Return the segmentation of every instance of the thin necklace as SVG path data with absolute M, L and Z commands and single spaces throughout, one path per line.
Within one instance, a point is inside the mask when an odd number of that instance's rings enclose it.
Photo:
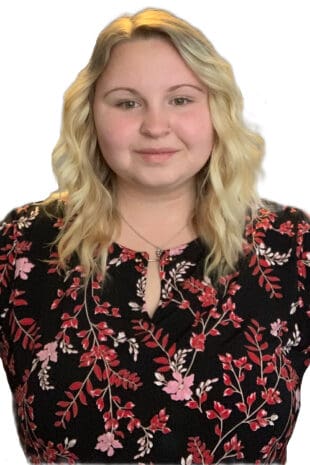
M 121 213 L 119 213 L 121 217 L 124 221 L 135 234 L 141 238 L 146 242 L 151 245 L 155 248 L 155 254 L 157 258 L 155 259 L 149 259 L 148 262 L 158 262 L 162 253 L 164 249 L 164 247 L 160 247 L 156 245 L 147 239 L 143 236 L 129 223 L 128 222 Z M 183 231 L 188 224 L 188 220 L 185 225 L 175 234 L 166 242 L 169 243 Z

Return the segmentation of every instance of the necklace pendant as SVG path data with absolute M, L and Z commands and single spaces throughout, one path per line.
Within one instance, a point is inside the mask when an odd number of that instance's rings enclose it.
M 162 249 L 158 248 L 157 247 L 155 253 L 158 258 L 159 259 L 162 253 Z

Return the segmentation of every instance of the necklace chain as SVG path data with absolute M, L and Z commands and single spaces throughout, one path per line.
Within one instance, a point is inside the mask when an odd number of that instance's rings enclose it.
M 156 259 L 149 259 L 148 262 L 158 262 L 162 253 L 164 249 L 164 246 L 160 247 L 147 239 L 134 228 L 124 217 L 120 212 L 121 217 L 124 221 L 134 233 L 146 242 L 151 245 L 155 248 L 155 251 Z M 186 222 L 186 224 L 175 234 L 167 241 L 168 244 L 183 231 L 188 224 L 188 222 Z

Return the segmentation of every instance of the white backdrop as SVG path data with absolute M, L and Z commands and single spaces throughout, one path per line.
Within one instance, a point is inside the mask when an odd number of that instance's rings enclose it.
M 310 211 L 310 204 L 306 187 L 309 181 L 309 134 L 310 80 L 309 57 L 310 30 L 307 0 L 212 0 L 179 2 L 171 0 L 154 0 L 150 3 L 142 0 L 119 0 L 115 2 L 100 0 L 11 0 L 0 5 L 1 80 L 0 91 L 1 102 L 0 177 L 0 219 L 13 208 L 29 202 L 41 200 L 57 187 L 51 168 L 51 152 L 58 137 L 63 93 L 88 60 L 99 32 L 115 17 L 124 13 L 133 13 L 145 7 L 164 8 L 187 20 L 204 32 L 220 53 L 232 63 L 237 81 L 244 96 L 246 118 L 266 139 L 266 154 L 264 162 L 265 177 L 260 182 L 261 196 Z M 10 392 L 1 365 L 0 372 L 0 436 L 1 464 L 22 465 L 26 463 L 19 446 L 12 413 Z M 303 378 L 301 410 L 295 431 L 288 448 L 288 465 L 308 463 L 305 450 L 309 435 L 307 431 L 310 409 L 310 369 Z

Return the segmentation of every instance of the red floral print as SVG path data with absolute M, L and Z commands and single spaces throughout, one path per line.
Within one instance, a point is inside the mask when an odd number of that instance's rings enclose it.
M 106 286 L 100 274 L 94 276 L 85 293 L 81 286 L 83 269 L 73 257 L 68 272 L 58 274 L 56 267 L 57 249 L 48 246 L 64 223 L 59 210 L 54 210 L 55 216 L 47 217 L 41 205 L 29 204 L 13 210 L 0 225 L 0 353 L 12 392 L 20 439 L 26 456 L 32 464 L 131 463 L 154 465 L 164 463 L 185 465 L 238 463 L 265 464 L 285 464 L 287 444 L 292 434 L 300 406 L 300 385 L 303 374 L 310 363 L 310 219 L 300 210 L 266 201 L 254 218 L 246 217 L 244 256 L 240 258 L 236 271 L 220 278 L 218 288 L 202 276 L 203 260 L 209 250 L 198 239 L 162 252 L 160 259 L 161 294 L 159 305 L 151 319 L 146 311 L 144 298 L 147 276 L 148 253 L 131 250 L 114 242 L 109 246 L 108 271 L 111 284 Z

